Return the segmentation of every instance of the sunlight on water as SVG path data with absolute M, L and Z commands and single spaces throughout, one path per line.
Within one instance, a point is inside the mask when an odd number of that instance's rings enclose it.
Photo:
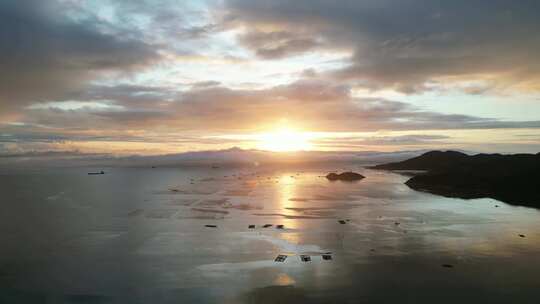
M 496 302 L 501 299 L 528 299 L 538 288 L 537 274 L 540 269 L 540 213 L 534 209 L 512 206 L 489 199 L 467 201 L 436 196 L 411 190 L 404 183 L 406 176 L 357 168 L 366 178 L 358 183 L 329 182 L 322 176 L 331 169 L 276 170 L 257 167 L 253 169 L 108 169 L 108 175 L 87 177 L 85 169 L 71 169 L 39 174 L 17 173 L 2 175 L 2 184 L 8 185 L 1 217 L 1 266 L 0 281 L 5 287 L 2 299 L 27 299 L 30 304 L 37 298 L 58 299 L 78 295 L 98 296 L 120 303 L 136 301 L 212 303 L 252 303 L 271 294 L 283 294 L 283 302 L 346 302 L 363 296 L 382 302 L 390 302 L 416 288 L 421 288 L 428 303 L 444 292 L 454 292 Z M 476 293 L 479 285 L 493 291 L 490 295 Z M 281 263 L 273 260 L 279 255 L 287 256 Z M 301 255 L 309 256 L 310 261 L 302 261 Z M 392 293 L 383 292 L 392 285 Z

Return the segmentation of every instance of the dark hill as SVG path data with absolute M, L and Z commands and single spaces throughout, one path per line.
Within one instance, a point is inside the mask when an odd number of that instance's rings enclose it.
M 443 169 L 465 160 L 469 155 L 455 151 L 431 151 L 418 156 L 404 161 L 374 166 L 372 169 L 395 170 L 434 170 Z
M 469 199 L 489 197 L 512 204 L 528 206 L 540 208 L 540 154 L 518 154 L 512 155 L 490 154 L 479 154 L 471 156 L 458 152 L 450 151 L 445 152 L 433 151 L 411 159 L 401 162 L 375 166 L 374 169 L 398 170 L 426 170 L 426 173 L 417 175 L 405 182 L 410 188 L 450 197 L 456 197 Z

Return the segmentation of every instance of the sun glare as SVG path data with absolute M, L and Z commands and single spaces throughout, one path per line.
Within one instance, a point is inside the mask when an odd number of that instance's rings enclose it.
M 295 131 L 290 129 L 285 128 L 277 131 L 262 134 L 258 136 L 258 148 L 260 149 L 279 152 L 309 150 L 312 148 L 312 144 L 310 142 L 310 137 L 308 133 L 300 132 Z

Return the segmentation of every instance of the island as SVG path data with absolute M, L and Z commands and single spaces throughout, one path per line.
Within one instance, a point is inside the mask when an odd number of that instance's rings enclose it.
M 373 169 L 418 171 L 405 184 L 412 189 L 449 197 L 454 197 L 467 199 L 482 198 L 491 198 L 511 204 L 540 208 L 540 154 L 515 154 L 511 155 L 493 154 L 482 154 L 470 155 L 455 151 L 431 151 L 416 157 L 403 161 L 369 167 Z
M 330 173 L 326 175 L 326 178 L 331 181 L 337 181 L 335 180 L 346 181 L 356 181 L 365 178 L 363 175 L 353 172 L 344 172 L 339 174 L 337 173 Z

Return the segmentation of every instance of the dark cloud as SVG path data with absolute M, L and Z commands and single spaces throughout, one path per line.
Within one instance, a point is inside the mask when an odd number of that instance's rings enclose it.
M 150 120 L 154 121 L 167 119 L 173 116 L 168 113 L 157 109 L 155 110 L 143 110 L 136 109 L 132 110 L 105 111 L 97 111 L 93 113 L 95 116 L 99 116 L 108 118 L 113 120 L 119 123 L 124 123 L 128 122 L 137 124 L 141 123 L 143 124 Z
M 274 127 L 284 120 L 293 125 L 314 131 L 349 131 L 406 130 L 522 128 L 540 128 L 540 121 L 504 121 L 496 119 L 456 114 L 447 114 L 422 110 L 406 103 L 377 98 L 355 98 L 350 93 L 350 87 L 331 83 L 316 78 L 265 89 L 255 90 L 235 90 L 218 86 L 196 86 L 186 91 L 177 91 L 167 88 L 126 86 L 114 87 L 94 87 L 93 97 L 99 97 L 110 102 L 104 107 L 82 107 L 75 109 L 63 109 L 59 106 L 28 110 L 24 123 L 64 129 L 78 128 L 118 130 L 152 130 L 165 126 L 169 129 L 200 132 L 242 132 L 259 128 L 263 130 Z
M 156 110 L 161 105 L 176 99 L 178 94 L 177 90 L 173 88 L 158 86 L 152 86 L 125 84 L 107 86 L 101 85 L 92 85 L 88 86 L 83 90 L 75 92 L 65 96 L 65 100 L 98 100 L 113 101 L 119 105 L 125 105 L 129 107 L 136 107 Z
M 467 115 L 447 114 L 421 110 L 406 103 L 376 98 L 355 98 L 351 96 L 349 87 L 315 79 L 299 81 L 288 85 L 278 86 L 263 90 L 234 90 L 218 87 L 188 91 L 180 95 L 180 99 L 168 108 L 175 121 L 174 125 L 187 129 L 228 130 L 247 130 L 257 126 L 263 129 L 273 126 L 282 119 L 310 130 L 329 131 L 350 131 L 454 129 L 511 128 L 540 128 L 540 121 L 513 122 Z
M 210 81 L 197 82 L 193 84 L 192 85 L 193 88 L 205 88 L 219 86 L 221 83 L 217 81 L 216 81 L 208 80 Z
M 339 48 L 348 47 L 355 51 L 350 66 L 335 74 L 339 79 L 353 81 L 373 89 L 389 88 L 409 93 L 425 90 L 430 82 L 450 81 L 449 77 L 466 79 L 472 77 L 480 79 L 484 76 L 491 86 L 504 88 L 512 86 L 527 90 L 540 90 L 540 65 L 535 54 L 540 52 L 540 2 L 531 0 L 519 1 L 494 0 L 490 1 L 431 1 L 415 0 L 393 1 L 388 0 L 374 1 L 335 1 L 311 0 L 289 1 L 282 0 L 270 1 L 228 0 L 227 4 L 230 22 L 250 28 L 263 27 L 276 28 L 293 33 L 301 33 L 302 39 L 315 39 L 322 42 L 311 47 L 328 48 Z M 287 55 L 284 51 L 281 56 Z
M 187 39 L 199 39 L 207 37 L 209 35 L 219 31 L 220 30 L 216 24 L 207 24 L 199 26 L 194 26 L 183 28 L 175 34 L 180 38 Z
M 354 150 L 376 147 L 392 147 L 396 149 L 407 146 L 422 148 L 438 147 L 461 148 L 452 139 L 444 135 L 444 130 L 467 129 L 499 129 L 540 128 L 540 121 L 509 121 L 465 115 L 447 114 L 421 110 L 406 103 L 377 98 L 356 98 L 351 96 L 349 87 L 330 83 L 314 78 L 272 88 L 256 90 L 235 90 L 218 86 L 201 86 L 185 91 L 143 86 L 93 87 L 93 93 L 109 101 L 106 107 L 87 106 L 65 110 L 60 103 L 50 107 L 45 106 L 26 110 L 18 124 L 1 126 L 0 148 L 9 153 L 20 151 L 36 151 L 57 149 L 65 142 L 70 147 L 77 147 L 74 143 L 95 142 L 163 143 L 182 146 L 186 148 L 203 146 L 230 145 L 249 142 L 251 139 L 207 138 L 206 135 L 241 134 L 248 132 L 266 132 L 284 124 L 311 131 L 359 132 L 400 131 L 414 131 L 413 135 L 397 135 L 324 139 L 314 142 L 319 147 Z M 171 100 L 162 104 L 158 102 L 142 103 L 139 94 L 165 95 Z M 437 135 L 420 133 L 429 130 L 436 130 Z M 524 147 L 522 142 L 505 145 L 519 145 Z
M 53 1 L 7 0 L 0 3 L 0 63 L 2 70 L 0 77 L 0 111 L 23 105 L 32 102 L 65 97 L 65 94 L 80 88 L 88 81 L 96 77 L 98 72 L 134 69 L 158 58 L 158 54 L 151 45 L 128 37 L 107 34 L 99 29 L 100 21 L 87 19 L 78 21 L 72 20 L 61 14 L 63 7 Z
M 440 135 L 412 134 L 408 135 L 386 136 L 354 137 L 344 137 L 319 139 L 313 142 L 318 146 L 325 147 L 331 147 L 335 148 L 337 147 L 352 150 L 356 150 L 359 148 L 378 146 L 391 146 L 398 147 L 409 146 L 428 147 L 432 146 L 443 147 L 450 144 L 448 140 L 452 138 L 450 136 Z
M 295 54 L 303 53 L 316 48 L 320 44 L 316 40 L 308 36 L 307 37 L 303 37 L 295 33 L 284 31 L 274 31 L 268 32 L 253 30 L 239 36 L 239 41 L 247 47 L 255 51 L 256 55 L 265 59 L 276 59 L 288 57 Z

